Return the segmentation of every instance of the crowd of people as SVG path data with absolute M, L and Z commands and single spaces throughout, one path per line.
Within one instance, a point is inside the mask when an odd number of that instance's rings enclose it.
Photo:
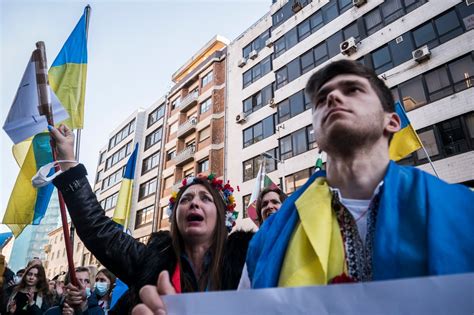
M 105 314 L 109 312 L 112 293 L 116 278 L 110 271 L 104 268 L 98 271 L 95 266 L 79 267 L 75 269 L 78 286 L 71 284 L 69 273 L 60 274 L 51 279 L 47 279 L 45 269 L 40 258 L 34 258 L 23 268 L 14 273 L 7 267 L 4 271 L 2 293 L 0 304 L 0 314 L 36 315 L 43 314 L 51 315 L 60 314 L 66 315 L 70 314 L 97 315 Z
M 170 200 L 169 206 L 171 229 L 152 234 L 146 246 L 126 233 L 106 216 L 86 178 L 87 172 L 84 165 L 69 161 L 74 160 L 74 135 L 66 126 L 49 129 L 56 144 L 56 151 L 63 172 L 52 181 L 63 195 L 79 237 L 98 260 L 109 270 L 96 279 L 94 302 L 91 297 L 84 301 L 84 290 L 91 284 L 84 282 L 77 288 L 68 283 L 56 310 L 47 311 L 67 314 L 84 309 L 95 310 L 96 306 L 109 304 L 99 296 L 110 289 L 112 281 L 108 275 L 111 271 L 130 287 L 109 313 L 157 314 L 166 312 L 160 295 L 210 291 L 331 284 L 474 272 L 474 238 L 471 231 L 474 215 L 466 206 L 474 203 L 474 193 L 464 186 L 448 184 L 416 168 L 400 166 L 389 159 L 389 147 L 392 136 L 400 129 L 401 121 L 394 108 L 394 100 L 389 88 L 373 71 L 353 61 L 341 60 L 332 63 L 312 75 L 307 84 L 305 91 L 312 103 L 313 126 L 317 144 L 328 155 L 325 170 L 316 172 L 303 186 L 288 197 L 278 189 L 265 189 L 257 200 L 258 232 L 230 231 L 233 224 L 235 203 L 232 186 L 208 174 L 184 179 L 179 191 Z M 9 310 L 14 313 L 24 306 L 40 311 L 49 301 L 50 290 L 42 268 L 29 266 L 10 298 Z M 109 285 L 96 284 L 103 277 Z M 79 268 L 76 274 L 87 273 Z

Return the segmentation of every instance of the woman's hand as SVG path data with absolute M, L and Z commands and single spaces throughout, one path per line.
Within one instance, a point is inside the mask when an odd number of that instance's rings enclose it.
M 12 300 L 9 304 L 7 308 L 7 311 L 12 314 L 16 312 L 16 304 L 15 300 Z
M 26 293 L 26 294 L 28 301 L 28 305 L 31 306 L 35 304 L 34 295 L 34 293 L 32 289 L 29 289 Z
M 74 315 L 75 312 L 73 308 L 72 308 L 66 303 L 64 303 L 63 306 L 62 314 L 65 315 Z
M 48 127 L 51 137 L 55 140 L 55 144 L 56 160 L 75 160 L 74 149 L 74 133 L 66 126 L 61 124 L 58 128 Z M 78 163 L 64 162 L 60 163 L 61 169 L 65 171 L 74 166 Z
M 169 274 L 167 271 L 162 271 L 159 276 L 156 286 L 147 285 L 140 289 L 139 295 L 143 303 L 138 305 L 134 307 L 132 311 L 132 315 L 163 315 L 167 314 L 166 308 L 164 303 L 160 297 L 160 295 L 171 295 L 176 294 L 176 292 L 170 281 Z

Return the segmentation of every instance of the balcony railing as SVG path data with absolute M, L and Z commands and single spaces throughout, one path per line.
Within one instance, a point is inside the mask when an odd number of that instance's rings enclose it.
M 184 123 L 178 127 L 177 133 L 177 137 L 180 138 L 186 136 L 190 133 L 196 129 L 197 121 L 197 117 L 195 117 L 193 116 Z
M 198 93 L 192 93 L 188 95 L 181 100 L 178 106 L 179 106 L 179 110 L 182 112 L 186 111 L 188 109 L 197 102 L 198 97 Z
M 182 165 L 191 160 L 194 158 L 195 150 L 195 146 L 193 145 L 194 146 L 190 146 L 185 149 L 177 154 L 174 159 L 176 167 Z

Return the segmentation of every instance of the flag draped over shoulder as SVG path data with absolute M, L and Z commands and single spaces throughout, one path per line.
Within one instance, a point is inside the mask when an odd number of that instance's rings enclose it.
M 47 129 L 47 122 L 45 116 L 40 116 L 38 109 L 39 101 L 38 97 L 35 64 L 32 57 L 30 58 L 11 107 L 4 124 L 3 128 L 10 138 L 16 144 L 29 138 Z M 55 94 L 51 92 L 51 98 L 54 121 L 59 123 L 69 117 L 64 109 Z
M 40 133 L 32 139 L 15 146 L 13 150 L 15 158 L 19 164 L 20 168 L 20 172 L 17 178 L 12 192 L 3 218 L 2 223 L 8 225 L 16 238 L 28 224 L 39 224 L 46 211 L 54 188 L 52 184 L 37 189 L 32 186 L 31 179 L 35 175 L 39 168 L 53 160 L 49 142 L 50 138 L 49 133 Z
M 49 81 L 51 87 L 69 114 L 70 118 L 64 122 L 68 126 L 73 129 L 83 129 L 85 90 L 87 70 L 87 29 L 90 7 L 87 5 L 82 16 L 54 61 L 48 73 Z
M 421 148 L 422 144 L 419 138 L 409 120 L 400 102 L 398 100 L 395 105 L 396 112 L 400 116 L 401 122 L 401 128 L 398 132 L 394 134 L 393 138 L 390 144 L 389 153 L 390 159 L 397 161 L 403 158 L 409 154 Z
M 137 157 L 138 151 L 138 143 L 136 143 L 135 148 L 130 157 L 126 165 L 124 174 L 118 196 L 117 205 L 116 205 L 113 217 L 113 221 L 123 226 L 126 222 L 131 208 L 132 194 L 134 177 Z

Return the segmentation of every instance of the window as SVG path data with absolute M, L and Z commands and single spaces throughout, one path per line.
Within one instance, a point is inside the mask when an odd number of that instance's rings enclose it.
M 330 58 L 334 57 L 340 53 L 340 43 L 343 42 L 343 36 L 341 31 L 338 31 L 327 39 L 326 41 L 328 49 L 329 57 Z
M 411 37 L 409 33 L 405 33 L 396 39 L 389 42 L 388 44 L 392 57 L 394 65 L 399 65 L 411 59 L 412 59 L 412 52 L 414 49 L 414 45 Z M 398 43 L 396 42 L 398 38 Z
M 205 76 L 201 78 L 201 87 L 203 87 L 212 82 L 213 80 L 213 71 L 208 72 Z
M 368 35 L 370 35 L 381 29 L 384 26 L 381 14 L 379 8 L 376 8 L 364 16 L 364 21 L 366 29 Z
M 339 15 L 336 1 L 330 1 L 330 2 L 321 8 L 322 13 L 325 24 L 327 24 L 337 17 Z
M 276 74 L 276 89 L 278 89 L 284 86 L 288 83 L 288 74 L 287 67 L 285 66 L 277 71 Z
M 260 154 L 248 160 L 243 162 L 243 181 L 247 181 L 256 178 L 262 162 L 262 157 Z M 265 163 L 265 173 L 269 173 L 277 169 L 277 164 L 276 160 L 270 158 L 266 158 Z M 276 148 L 265 152 L 276 159 L 277 159 L 277 152 Z
M 102 152 L 100 153 L 99 164 L 102 164 L 105 158 L 106 152 L 105 150 L 104 152 Z
M 426 24 L 421 26 L 412 32 L 414 39 L 416 48 L 426 45 L 430 48 L 437 46 L 437 38 L 435 33 L 434 28 L 431 22 L 429 22 Z
M 113 173 L 107 177 L 102 181 L 102 190 L 106 189 L 114 185 L 120 181 L 121 180 L 125 170 L 125 167 L 122 167 L 122 168 Z
M 142 163 L 142 175 L 155 168 L 158 166 L 160 158 L 160 151 L 159 151 L 144 159 Z
M 172 101 L 171 102 L 171 110 L 174 110 L 179 104 L 179 100 L 178 98 Z
M 406 112 L 424 105 L 428 102 L 425 96 L 423 84 L 421 75 L 399 85 L 404 107 L 405 107 Z
M 202 114 L 206 112 L 211 108 L 212 104 L 212 97 L 210 97 L 200 104 L 200 113 Z
M 169 161 L 173 159 L 176 155 L 176 150 L 174 147 L 172 150 L 171 148 L 168 152 L 167 150 L 166 161 Z
M 97 173 L 96 177 L 96 181 L 94 182 L 98 183 L 103 177 L 103 170 L 101 170 Z
M 314 54 L 315 66 L 317 66 L 329 59 L 326 42 L 323 42 L 314 48 Z
M 154 205 L 147 207 L 136 212 L 135 229 L 136 229 L 145 225 L 153 222 L 154 212 Z
M 173 178 L 174 180 L 173 176 L 168 176 L 170 177 L 165 178 L 164 183 L 164 187 L 165 189 L 169 188 L 173 186 Z
M 382 4 L 380 5 L 381 11 L 386 24 L 388 24 L 394 21 L 404 15 L 402 0 L 387 0 Z
M 200 173 L 204 173 L 209 171 L 209 160 L 207 159 L 200 161 L 198 165 L 198 172 Z
M 312 171 L 312 168 L 308 169 L 305 169 L 290 175 L 285 176 L 285 185 L 286 193 L 289 194 L 293 193 L 295 191 L 299 188 L 308 180 L 311 175 Z
M 243 218 L 247 218 L 248 216 L 247 209 L 249 205 L 251 194 L 249 194 L 242 197 L 243 212 L 242 210 L 243 216 Z
M 253 41 L 243 48 L 242 55 L 244 58 L 248 58 L 250 52 L 254 50 L 258 52 L 259 51 L 264 47 L 265 47 L 265 43 L 268 38 L 270 38 L 270 29 L 268 29 L 261 34 L 255 39 Z
M 199 142 L 201 142 L 210 137 L 210 128 L 209 126 L 203 129 L 199 132 Z
M 272 135 L 275 131 L 275 116 L 271 115 L 254 125 L 248 128 L 243 131 L 244 143 L 244 148 Z
M 312 126 L 308 126 L 294 132 L 289 135 L 284 137 L 279 140 L 280 156 L 282 160 L 286 160 L 292 157 L 307 151 L 316 147 L 314 136 L 314 134 L 312 131 Z
M 130 134 L 135 130 L 135 119 L 132 120 L 132 121 L 125 126 L 109 140 L 109 144 L 108 148 L 109 150 L 116 146 L 119 143 Z
M 390 52 L 388 46 L 383 46 L 385 47 L 380 48 L 372 53 L 371 55 L 374 68 L 374 71 L 378 74 L 380 74 L 392 68 L 393 64 L 391 59 Z
M 294 1 L 292 0 L 290 1 L 289 1 L 282 7 L 272 15 L 272 27 L 275 28 L 283 23 L 288 19 L 296 13 L 292 10 L 292 6 L 294 5 Z M 300 0 L 298 1 L 301 6 L 301 7 L 305 7 L 307 4 L 311 2 L 311 0 Z
M 157 109 L 154 110 L 149 114 L 148 119 L 147 127 L 149 127 L 152 125 L 164 116 L 164 105 L 160 105 Z
M 190 168 L 190 169 L 185 170 L 183 173 L 184 178 L 190 177 L 194 176 L 194 168 Z
M 157 180 L 158 179 L 154 178 L 153 179 L 144 183 L 140 185 L 139 190 L 139 194 L 138 199 L 139 201 L 155 193 L 156 192 L 157 184 Z
M 265 105 L 269 103 L 270 99 L 273 97 L 273 93 L 272 84 L 270 84 L 262 89 L 262 90 L 256 93 L 243 101 L 243 111 L 248 114 L 249 114 L 261 108 Z
M 450 63 L 448 66 L 454 85 L 455 92 L 458 92 L 473 86 L 474 66 L 473 58 L 469 55 Z
M 106 171 L 108 169 L 122 160 L 130 154 L 131 154 L 132 143 L 131 141 L 128 143 L 108 158 L 107 158 L 105 167 Z
M 432 157 L 438 155 L 439 153 L 438 144 L 437 146 L 435 134 L 433 128 L 430 128 L 429 130 L 418 133 L 418 135 L 430 157 Z M 422 149 L 420 149 L 416 151 L 417 158 L 420 160 L 425 159 L 426 157 L 425 151 Z
M 305 110 L 304 90 L 302 90 L 292 95 L 287 99 L 278 104 L 278 118 L 279 124 L 301 113 Z
M 324 26 L 324 23 L 321 11 L 318 11 L 312 15 L 309 19 L 310 21 L 311 29 L 313 33 L 319 29 L 323 26 Z
M 118 192 L 108 197 L 101 201 L 101 205 L 104 210 L 105 211 L 115 207 L 117 203 L 118 193 Z
M 311 30 L 310 21 L 311 20 L 307 19 L 300 23 L 297 28 L 298 30 L 298 40 L 300 41 L 307 37 L 311 34 Z
M 435 101 L 453 93 L 452 87 L 448 77 L 447 68 L 442 67 L 429 72 L 424 75 L 426 82 L 429 97 L 431 101 Z
M 444 43 L 455 37 L 459 36 L 463 33 L 463 29 L 455 11 L 452 10 L 439 17 L 434 19 L 434 22 L 439 35 L 440 43 Z
M 149 149 L 149 148 L 162 140 L 162 128 L 160 127 L 145 137 L 145 150 Z
M 271 71 L 271 56 L 268 56 L 259 63 L 244 73 L 243 74 L 243 88 L 245 88 L 265 75 Z
M 301 56 L 301 69 L 303 74 L 312 69 L 313 67 L 314 69 L 314 57 L 312 49 Z
M 437 124 L 438 128 L 439 128 L 440 138 L 445 156 L 449 156 L 457 154 L 468 151 L 468 143 L 462 127 L 460 117 L 457 117 Z

